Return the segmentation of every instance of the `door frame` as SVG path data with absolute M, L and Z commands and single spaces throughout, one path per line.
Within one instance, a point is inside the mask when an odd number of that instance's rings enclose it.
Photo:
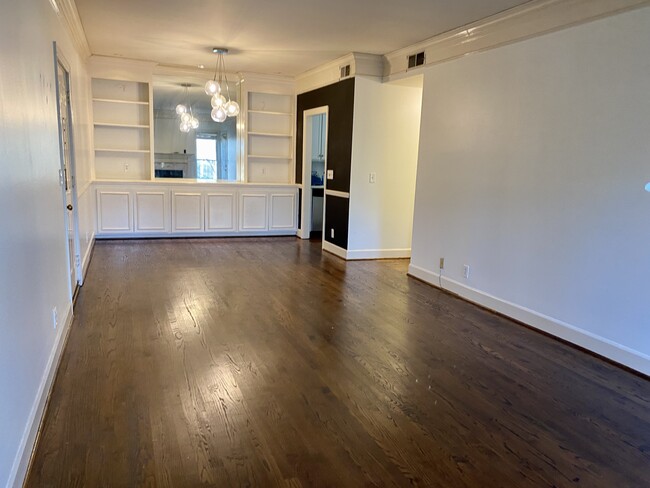
M 312 214 L 312 197 L 311 180 L 312 162 L 311 157 L 313 141 L 312 142 L 313 126 L 312 116 L 324 114 L 325 118 L 324 161 L 324 179 L 323 177 L 324 195 L 327 185 L 327 164 L 328 160 L 327 149 L 329 118 L 329 106 L 327 105 L 303 111 L 303 118 L 302 171 L 302 187 L 301 218 L 299 236 L 302 239 L 309 239 L 311 230 Z M 326 209 L 323 203 L 323 214 Z M 325 221 L 323 216 L 323 227 Z
M 83 274 L 81 269 L 80 248 L 78 202 L 76 179 L 76 168 L 74 134 L 74 115 L 71 100 L 71 71 L 69 63 L 54 40 L 53 45 L 53 53 L 55 80 L 55 85 L 60 166 L 59 171 L 59 178 L 62 195 L 62 202 L 64 213 L 64 228 L 67 254 L 66 254 L 67 270 L 74 269 L 74 287 L 71 276 L 68 282 L 70 300 L 73 301 L 77 288 L 82 284 Z M 72 211 L 68 211 L 66 207 L 67 203 L 66 186 L 65 155 L 63 144 L 60 105 L 59 65 L 63 68 L 66 74 L 67 95 L 68 99 L 66 119 L 68 124 L 69 160 L 69 172 L 68 179 L 70 186 L 71 203 L 73 207 Z M 70 213 L 72 217 L 73 243 L 74 250 L 70 250 L 69 235 L 70 224 L 69 219 Z M 74 255 L 74 263 L 70 262 L 70 255 Z

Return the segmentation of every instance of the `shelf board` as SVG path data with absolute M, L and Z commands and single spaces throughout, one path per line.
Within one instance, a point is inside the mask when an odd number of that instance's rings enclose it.
M 145 149 L 123 149 L 101 148 L 95 148 L 95 152 L 102 152 L 123 153 L 149 153 L 150 151 L 151 150 Z
M 273 137 L 277 137 L 290 138 L 293 136 L 290 134 L 270 133 L 264 132 L 253 132 L 249 131 L 248 135 L 256 136 Z
M 107 127 L 128 128 L 132 128 L 149 129 L 150 127 L 149 125 L 133 124 L 108 123 L 99 122 L 95 122 L 94 125 L 96 127 Z
M 146 105 L 149 105 L 149 102 L 145 101 L 137 101 L 123 100 L 117 99 L 97 98 L 93 98 L 93 102 L 115 103 L 120 104 Z
M 260 114 L 273 115 L 292 116 L 293 114 L 294 113 L 288 112 L 271 111 L 261 110 L 248 110 L 248 113 Z
M 259 159 L 265 159 L 284 160 L 289 161 L 293 159 L 291 156 L 286 156 L 266 155 L 254 155 L 250 154 L 249 153 L 248 158 Z

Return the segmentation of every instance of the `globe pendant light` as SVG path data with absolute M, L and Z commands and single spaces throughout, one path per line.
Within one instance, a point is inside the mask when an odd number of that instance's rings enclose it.
M 211 96 L 211 105 L 213 108 L 211 112 L 211 118 L 215 121 L 220 123 L 225 121 L 229 117 L 236 117 L 240 111 L 239 104 L 230 98 L 228 81 L 225 66 L 224 55 L 228 53 L 228 49 L 224 48 L 213 48 L 213 52 L 218 56 L 216 64 L 214 78 L 205 83 L 205 93 Z M 224 83 L 226 96 L 224 96 L 223 91 Z
M 193 116 L 192 109 L 189 98 L 189 90 L 190 84 L 181 84 L 185 89 L 185 96 L 186 104 L 178 104 L 176 107 L 176 112 L 180 117 L 180 121 L 179 130 L 184 133 L 188 133 L 192 129 L 196 130 L 199 126 L 199 122 L 197 118 Z

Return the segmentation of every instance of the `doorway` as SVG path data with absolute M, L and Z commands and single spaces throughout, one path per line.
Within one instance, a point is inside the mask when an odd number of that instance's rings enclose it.
M 68 252 L 67 252 L 69 275 L 69 287 L 70 299 L 73 300 L 77 292 L 81 275 L 80 264 L 77 199 L 75 177 L 74 152 L 72 125 L 72 113 L 70 101 L 70 78 L 68 65 L 57 49 L 56 43 L 54 43 L 54 57 L 56 65 L 56 75 L 57 79 L 56 88 L 58 122 L 59 134 L 60 164 L 60 182 L 62 187 L 64 211 L 64 222 Z
M 324 216 L 324 196 L 326 184 L 327 162 L 328 107 L 324 106 L 304 111 L 303 128 L 303 193 L 301 215 L 301 239 L 322 240 Z

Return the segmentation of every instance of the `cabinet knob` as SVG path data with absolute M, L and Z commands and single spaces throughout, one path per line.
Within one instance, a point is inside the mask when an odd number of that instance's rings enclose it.
M 70 204 L 69 204 L 65 207 L 70 211 L 74 210 L 73 209 L 73 206 Z

